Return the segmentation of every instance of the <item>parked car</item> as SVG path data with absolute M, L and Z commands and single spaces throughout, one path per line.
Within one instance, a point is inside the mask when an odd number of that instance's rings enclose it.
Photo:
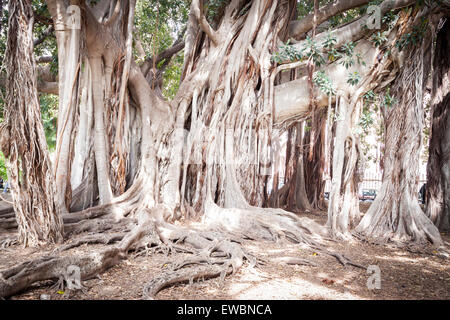
M 377 191 L 373 189 L 363 189 L 361 194 L 360 196 L 360 200 L 363 201 L 374 201 L 376 197 Z

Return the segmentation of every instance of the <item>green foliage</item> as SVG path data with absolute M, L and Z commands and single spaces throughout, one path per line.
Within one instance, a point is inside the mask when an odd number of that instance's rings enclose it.
M 188 2 L 183 0 L 167 1 L 147 0 L 145 1 L 138 1 L 136 6 L 135 21 L 136 31 L 144 50 L 147 54 L 147 58 L 170 47 L 174 42 L 178 38 L 182 35 L 186 23 L 188 18 Z
M 404 34 L 401 38 L 401 39 L 396 42 L 395 46 L 401 51 L 405 48 L 411 45 L 416 46 L 420 45 L 425 35 L 428 25 L 429 19 L 423 17 L 418 25 L 414 25 L 411 31 L 411 32 Z
M 370 41 L 372 41 L 376 47 L 380 47 L 383 44 L 388 40 L 387 36 L 387 32 L 384 32 L 378 31 L 371 36 Z
M 376 98 L 376 94 L 372 91 L 374 90 L 369 90 L 371 91 L 366 92 L 363 96 L 364 101 L 366 105 L 374 102 Z
M 228 4 L 229 4 L 230 0 L 208 0 L 206 4 L 206 16 L 209 21 L 214 20 L 214 19 L 221 10 Z M 246 12 L 241 12 L 242 15 Z
M 314 11 L 314 2 L 309 0 L 300 0 L 297 7 L 298 11 L 298 19 L 300 20 L 306 16 Z M 329 3 L 333 2 L 335 0 L 319 0 L 319 5 L 322 6 Z
M 328 96 L 336 94 L 336 91 L 332 84 L 331 80 L 329 78 L 325 73 L 324 71 L 318 71 L 314 76 L 313 80 L 315 84 L 319 87 L 321 91 L 327 94 Z
M 361 77 L 357 71 L 351 73 L 349 73 L 347 83 L 348 83 L 354 86 L 358 84 L 360 82 L 361 78 Z
M 177 92 L 179 88 L 184 58 L 182 54 L 179 54 L 173 59 L 171 64 L 166 68 L 164 77 L 163 82 L 163 95 L 169 99 L 173 99 Z
M 374 124 L 373 113 L 366 105 L 363 109 L 363 110 L 362 114 L 360 118 L 359 125 L 363 130 L 365 132 L 367 132 L 369 128 L 371 128 L 373 125 Z
M 272 55 L 272 60 L 277 63 L 280 63 L 284 61 L 293 61 L 302 60 L 303 56 L 302 52 L 296 49 L 294 46 L 290 45 L 290 40 L 288 40 L 286 44 L 283 44 L 280 46 L 280 50 Z
M 328 51 L 328 61 L 333 62 L 341 58 L 342 56 L 340 52 L 335 48 L 335 45 L 337 41 L 336 37 L 335 37 L 329 32 L 326 39 L 322 45 L 322 47 Z
M 316 67 L 319 67 L 325 63 L 320 46 L 311 38 L 308 36 L 306 39 L 306 48 L 302 50 L 307 59 L 310 59 L 315 63 Z
M 287 43 L 280 46 L 280 50 L 272 55 L 272 61 L 279 63 L 286 61 L 294 61 L 309 60 L 313 61 L 317 68 L 326 63 L 321 50 L 321 46 L 316 43 L 312 38 L 308 37 L 306 39 L 306 47 L 299 50 L 290 44 L 290 39 Z
M 352 42 L 350 42 L 345 44 L 344 44 L 341 49 L 342 52 L 347 55 L 352 56 L 353 56 L 355 47 L 356 47 L 356 43 Z
M 185 31 L 189 12 L 190 1 L 186 0 L 167 0 L 163 1 L 151 0 L 138 1 L 136 7 L 135 21 L 136 31 L 142 46 L 147 55 L 145 59 L 149 58 L 171 47 L 176 40 L 182 38 Z M 183 53 L 181 52 L 174 56 L 166 68 L 163 77 L 163 86 L 162 90 L 165 97 L 170 99 L 174 97 L 178 89 L 182 71 L 183 61 Z M 220 0 L 215 3 L 210 2 L 211 8 L 219 4 Z M 167 61 L 161 61 L 159 67 Z M 135 57 L 138 63 L 142 62 Z
M 327 37 L 322 45 L 322 47 L 329 50 L 334 49 L 334 47 L 337 42 L 337 40 L 335 36 L 330 32 L 328 32 Z
M 6 160 L 2 152 L 0 152 L 0 178 L 4 179 L 2 180 L 6 180 L 8 179 L 7 172 Z
M 390 30 L 393 27 L 396 22 L 398 18 L 398 15 L 394 14 L 394 12 L 392 11 L 388 11 L 382 18 L 382 22 L 383 24 L 387 24 Z
M 342 54 L 342 58 L 340 62 L 346 69 L 348 69 L 355 64 L 354 57 L 354 50 L 356 46 L 356 43 L 352 42 L 351 42 L 344 44 L 340 50 L 341 50 Z M 361 57 L 359 53 L 358 58 L 358 62 L 361 62 Z
M 58 97 L 53 95 L 47 94 L 40 94 L 39 97 L 41 109 L 41 113 L 42 121 L 48 146 L 50 151 L 54 151 L 56 146 L 57 117 L 58 103 Z
M 384 97 L 381 101 L 381 106 L 387 109 L 390 109 L 395 106 L 398 102 L 395 98 L 395 97 L 390 94 L 390 88 L 387 88 L 386 93 L 385 91 Z

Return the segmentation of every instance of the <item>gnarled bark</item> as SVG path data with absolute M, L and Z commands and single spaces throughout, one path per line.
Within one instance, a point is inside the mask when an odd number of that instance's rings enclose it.
M 424 40 L 423 47 L 415 48 L 410 55 L 408 62 L 402 69 L 393 89 L 398 102 L 388 113 L 386 120 L 386 137 L 383 180 L 382 186 L 374 202 L 355 230 L 362 236 L 378 242 L 392 241 L 397 243 L 414 242 L 424 244 L 430 242 L 437 247 L 443 243 L 438 230 L 421 209 L 418 202 L 419 158 L 421 142 L 421 136 L 423 125 L 423 98 L 424 80 L 428 75 L 430 65 L 424 52 L 428 41 Z
M 30 1 L 16 1 L 9 4 L 10 16 L 8 26 L 8 35 L 5 62 L 7 69 L 7 90 L 4 114 L 5 120 L 2 124 L 1 133 L 1 149 L 7 159 L 8 167 L 8 176 L 11 186 L 15 214 L 19 229 L 19 241 L 25 246 L 36 246 L 47 243 L 58 243 L 62 241 L 63 233 L 60 207 L 56 201 L 56 193 L 47 144 L 41 118 L 37 89 L 32 35 L 33 25 L 33 13 Z
M 436 45 L 434 61 L 433 88 L 433 97 L 431 109 L 432 117 L 431 135 L 429 147 L 429 157 L 427 170 L 426 211 L 427 215 L 440 230 L 447 231 L 450 229 L 450 61 L 448 53 L 450 52 L 450 23 L 448 16 L 446 21 L 442 20 L 443 24 L 442 28 L 438 31 Z

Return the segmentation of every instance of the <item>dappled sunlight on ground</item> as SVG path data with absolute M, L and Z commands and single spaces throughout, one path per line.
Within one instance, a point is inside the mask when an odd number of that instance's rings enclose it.
M 310 299 L 360 299 L 362 298 L 347 292 L 342 293 L 323 285 L 321 282 L 315 283 L 302 278 L 302 273 L 294 274 L 287 278 L 283 277 L 270 276 L 265 272 L 254 270 L 251 275 L 245 272 L 239 277 L 239 281 L 229 286 L 228 293 L 236 299 L 248 300 L 249 299 L 264 299 L 268 300 L 275 299 L 299 300 Z M 323 277 L 318 277 L 318 279 L 327 277 L 324 274 Z
M 251 255 L 258 258 L 260 263 L 253 268 L 247 263 L 235 274 L 226 277 L 224 281 L 213 279 L 178 285 L 164 289 L 157 295 L 157 299 L 182 299 L 193 300 L 216 299 L 270 299 L 312 299 L 316 300 L 379 299 L 450 299 L 450 264 L 431 249 L 421 253 L 391 246 L 374 245 L 356 241 L 352 243 L 332 242 L 324 242 L 328 250 L 342 254 L 353 261 L 366 267 L 370 265 L 378 266 L 381 271 L 381 290 L 368 290 L 367 285 L 369 275 L 365 269 L 341 265 L 336 258 L 310 248 L 303 244 L 294 244 L 284 240 L 277 242 L 258 242 L 245 240 L 242 244 L 245 251 Z M 148 281 L 167 271 L 168 264 L 183 257 L 158 254 L 133 258 L 131 253 L 128 259 L 103 273 L 99 277 L 85 281 L 86 293 L 78 292 L 70 296 L 60 295 L 55 290 L 50 288 L 51 283 L 47 282 L 34 285 L 30 290 L 12 299 L 39 299 L 41 294 L 49 294 L 52 299 L 142 299 L 142 290 Z M 33 249 L 23 249 L 18 245 L 0 253 L 0 270 L 43 254 Z M 284 257 L 295 257 L 313 262 L 316 266 L 285 265 L 275 260 Z M 326 212 L 302 214 L 323 225 L 326 220 Z M 81 254 L 96 248 L 95 245 L 78 247 L 74 252 Z M 444 237 L 447 252 L 450 238 L 447 233 Z M 48 247 L 43 250 L 51 255 L 53 247 Z M 193 223 L 199 228 L 203 225 Z

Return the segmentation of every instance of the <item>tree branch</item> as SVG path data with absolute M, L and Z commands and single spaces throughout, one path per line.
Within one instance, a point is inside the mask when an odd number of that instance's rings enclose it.
M 166 60 L 170 60 L 175 55 L 179 52 L 184 49 L 185 43 L 182 39 L 178 39 L 171 47 L 165 50 L 157 55 L 156 58 L 155 64 L 159 64 L 161 61 Z M 146 76 L 152 67 L 153 63 L 153 57 L 149 57 L 140 67 L 140 68 L 145 77 Z
M 367 30 L 365 27 L 367 19 L 370 18 L 368 14 L 359 19 L 342 27 L 332 31 L 331 34 L 332 37 L 336 38 L 337 41 L 335 45 L 336 48 L 340 47 L 345 44 L 354 41 L 356 41 L 362 38 Z M 413 0 L 389 0 L 383 2 L 380 7 L 381 11 L 381 16 L 384 16 L 387 12 L 409 6 L 417 1 Z M 318 43 L 323 43 L 328 35 L 328 32 L 323 32 L 317 36 L 315 41 Z M 300 50 L 306 46 L 306 41 L 302 41 L 292 46 L 298 50 Z
M 370 2 L 370 0 L 339 0 L 341 1 L 336 1 L 320 8 L 317 17 L 317 25 L 321 24 L 330 18 L 338 14 L 346 11 L 366 4 Z M 301 20 L 291 22 L 289 27 L 289 31 L 290 37 L 298 38 L 313 28 L 314 18 L 313 12 Z
M 39 45 L 45 41 L 54 31 L 54 27 L 52 24 L 50 27 L 43 32 L 40 38 L 34 40 L 34 47 L 38 46 Z
M 53 61 L 53 57 L 51 56 L 43 56 L 36 58 L 36 63 L 38 64 L 49 63 Z
M 118 18 L 119 16 L 120 11 L 121 13 L 121 8 L 120 1 L 117 1 L 117 2 L 111 17 L 105 22 L 104 23 L 105 26 L 108 26 L 113 24 Z
M 201 1 L 199 0 L 193 0 L 191 9 L 195 16 L 200 27 L 203 32 L 205 32 L 215 45 L 217 45 L 219 41 L 218 40 L 217 32 L 211 27 L 203 13 L 203 6 Z
M 304 76 L 296 80 L 292 81 L 276 86 L 274 93 L 274 122 L 278 124 L 282 123 L 290 119 L 307 117 L 310 113 L 310 98 L 309 91 L 308 76 Z M 372 45 L 370 41 L 361 41 L 354 50 L 361 53 L 366 64 L 357 64 L 347 70 L 343 65 L 336 62 L 327 66 L 324 70 L 333 85 L 334 89 L 338 92 L 345 92 L 352 96 L 359 87 L 350 85 L 347 81 L 348 73 L 357 72 L 363 79 L 369 76 L 370 72 L 377 66 L 378 62 L 377 58 L 379 50 Z M 329 101 L 329 97 L 316 86 L 313 93 L 316 100 L 316 108 L 322 108 L 328 106 Z

